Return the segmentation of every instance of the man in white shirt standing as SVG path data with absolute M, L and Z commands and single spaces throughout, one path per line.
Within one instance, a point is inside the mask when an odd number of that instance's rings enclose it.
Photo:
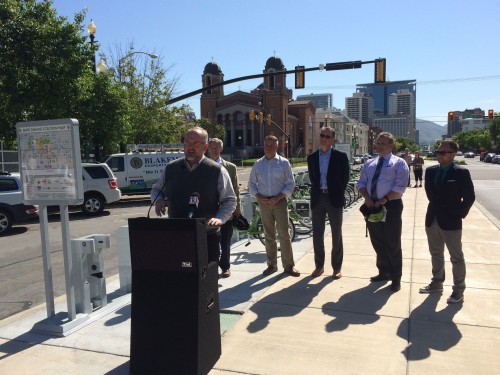
M 295 277 L 300 276 L 300 272 L 296 270 L 292 251 L 291 240 L 288 228 L 289 219 L 287 197 L 293 193 L 295 186 L 292 170 L 289 161 L 277 154 L 278 146 L 278 139 L 272 135 L 267 135 L 264 142 L 264 156 L 255 162 L 251 171 L 248 184 L 250 194 L 257 198 L 264 229 L 268 267 L 262 273 L 267 276 L 277 272 L 277 257 L 278 247 L 276 239 L 276 230 L 280 241 L 281 259 L 285 273 Z

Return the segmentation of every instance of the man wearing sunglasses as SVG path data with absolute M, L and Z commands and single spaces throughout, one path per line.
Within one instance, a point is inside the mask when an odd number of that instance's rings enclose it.
M 403 205 L 402 196 L 407 187 L 409 171 L 408 166 L 404 159 L 392 154 L 394 147 L 394 136 L 387 132 L 381 132 L 378 137 L 375 144 L 375 151 L 379 154 L 376 158 L 369 160 L 363 165 L 357 185 L 360 193 L 364 199 L 366 207 L 370 210 L 382 208 L 386 211 L 384 219 L 374 222 L 367 220 L 366 224 L 369 232 L 372 245 L 377 255 L 376 260 L 376 265 L 378 269 L 378 275 L 371 277 L 370 282 L 392 281 L 391 290 L 395 292 L 401 290 L 402 262 L 402 251 L 401 242 Z
M 462 219 L 466 217 L 475 200 L 474 186 L 468 170 L 455 164 L 454 159 L 459 147 L 453 140 L 443 140 L 436 152 L 439 165 L 427 168 L 425 174 L 425 189 L 429 202 L 425 222 L 427 236 L 432 265 L 432 282 L 427 286 L 419 289 L 420 293 L 426 293 L 443 292 L 443 284 L 445 277 L 444 245 L 448 248 L 452 265 L 453 281 L 452 295 L 447 299 L 447 303 L 458 303 L 463 302 L 464 297 L 466 269 L 462 245 Z
M 342 227 L 344 199 L 344 192 L 349 179 L 349 163 L 346 153 L 334 149 L 335 133 L 332 127 L 322 127 L 320 134 L 320 148 L 307 158 L 309 176 L 311 184 L 311 202 L 313 233 L 313 243 L 315 258 L 315 269 L 312 273 L 311 277 L 317 277 L 324 273 L 325 253 L 324 235 L 326 214 L 328 214 L 330 224 L 332 239 L 331 264 L 333 271 L 332 275 L 335 280 L 342 277 L 341 271 L 343 259 L 343 250 Z

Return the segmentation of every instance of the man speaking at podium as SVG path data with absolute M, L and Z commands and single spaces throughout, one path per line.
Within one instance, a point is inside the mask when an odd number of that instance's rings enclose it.
M 204 155 L 208 148 L 208 133 L 202 127 L 193 127 L 185 132 L 184 143 L 184 152 L 185 156 L 168 163 L 159 180 L 152 186 L 151 199 L 154 203 L 157 216 L 164 216 L 168 211 L 168 218 L 206 218 L 208 227 L 207 234 L 208 261 L 218 262 L 219 256 L 220 226 L 230 219 L 236 208 L 237 199 L 232 186 L 228 172 L 219 164 Z

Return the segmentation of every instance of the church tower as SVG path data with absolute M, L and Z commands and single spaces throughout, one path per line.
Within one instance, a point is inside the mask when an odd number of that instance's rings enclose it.
M 287 138 L 284 134 L 290 134 L 288 118 L 288 104 L 292 97 L 292 91 L 286 87 L 286 74 L 278 74 L 287 71 L 282 61 L 279 57 L 273 56 L 267 60 L 263 73 L 278 73 L 276 74 L 270 74 L 264 77 L 264 82 L 259 87 L 252 91 L 252 94 L 260 95 L 262 109 L 265 114 L 264 124 L 266 124 L 264 130 L 264 135 L 274 134 L 280 141 L 279 152 L 281 153 L 286 150 L 286 146 Z M 270 114 L 273 122 L 270 126 L 266 122 L 268 113 Z
M 203 92 L 200 99 L 200 116 L 216 122 L 216 110 L 218 106 L 218 101 L 224 97 L 224 86 L 221 85 Z M 224 81 L 224 75 L 219 65 L 214 62 L 210 62 L 205 66 L 202 77 L 202 87 L 204 88 Z

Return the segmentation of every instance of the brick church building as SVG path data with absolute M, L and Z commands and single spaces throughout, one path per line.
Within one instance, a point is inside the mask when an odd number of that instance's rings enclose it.
M 224 126 L 225 131 L 224 146 L 224 154 L 231 154 L 233 159 L 238 159 L 262 156 L 264 139 L 269 134 L 275 135 L 279 140 L 279 146 L 278 153 L 287 157 L 303 157 L 313 151 L 313 132 L 317 133 L 319 129 L 314 129 L 315 108 L 311 101 L 293 101 L 291 89 L 287 88 L 286 82 L 287 74 L 264 76 L 264 82 L 249 93 L 240 90 L 224 96 L 224 85 L 212 88 L 202 93 L 200 100 L 200 112 L 201 116 Z M 202 87 L 207 87 L 224 81 L 224 75 L 218 64 L 211 62 L 205 66 L 202 77 Z M 267 60 L 263 73 L 270 73 L 287 72 L 280 57 L 271 57 Z M 255 120 L 250 120 L 250 113 L 253 109 L 257 115 Z M 267 119 L 267 114 L 271 115 L 273 123 L 268 126 Z M 264 115 L 264 121 L 260 124 L 259 115 L 261 111 Z

